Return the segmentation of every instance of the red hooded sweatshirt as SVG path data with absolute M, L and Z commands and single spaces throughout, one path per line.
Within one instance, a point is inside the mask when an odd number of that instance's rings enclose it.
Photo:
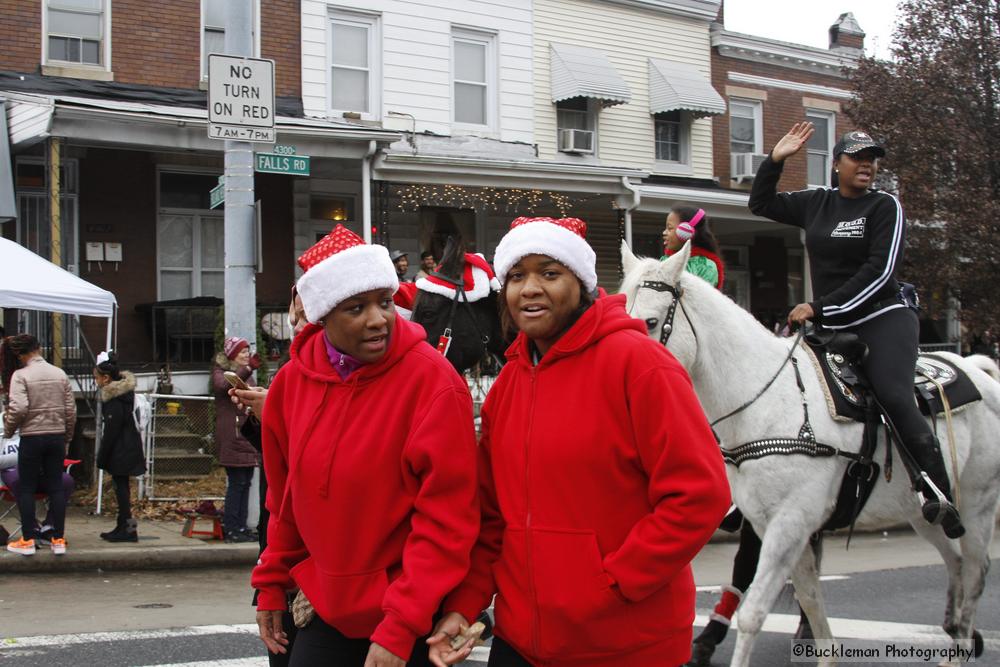
M 643 323 L 626 315 L 624 295 L 598 299 L 534 367 L 528 341 L 522 333 L 506 353 L 509 360 L 492 388 L 482 409 L 483 430 L 480 442 L 480 494 L 483 524 L 467 579 L 445 602 L 445 609 L 473 618 L 495 592 L 496 633 L 534 665 L 557 667 L 674 667 L 689 661 L 696 594 L 689 563 L 708 540 L 731 505 L 723 459 L 685 370 L 665 348 L 647 336 Z
M 263 454 L 268 482 L 267 508 L 272 512 L 267 547 L 251 577 L 261 611 L 286 609 L 286 591 L 299 586 L 324 621 L 351 638 L 368 638 L 407 660 L 417 638 L 428 633 L 442 598 L 465 577 L 479 525 L 476 474 L 476 447 L 471 400 L 467 385 L 444 358 L 426 343 L 422 327 L 397 317 L 386 354 L 379 362 L 363 367 L 342 380 L 329 361 L 321 327 L 309 326 L 294 339 L 290 360 L 277 375 L 267 396 L 262 429 Z

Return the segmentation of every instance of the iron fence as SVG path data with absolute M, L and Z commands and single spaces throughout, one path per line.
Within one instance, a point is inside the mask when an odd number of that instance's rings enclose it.
M 214 398 L 210 396 L 165 395 L 153 393 L 149 395 L 152 412 L 145 439 L 147 470 L 143 484 L 144 496 L 152 500 L 172 500 L 186 498 L 212 499 L 223 498 L 225 491 L 225 476 L 218 465 L 218 455 L 215 439 L 215 411 Z

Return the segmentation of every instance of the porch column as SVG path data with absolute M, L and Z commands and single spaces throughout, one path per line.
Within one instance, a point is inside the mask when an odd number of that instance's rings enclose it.
M 59 138 L 51 137 L 49 141 L 49 162 L 48 167 L 50 230 L 51 241 L 50 246 L 50 262 L 62 268 L 61 227 L 60 184 L 61 145 Z M 60 369 L 63 365 L 63 347 L 62 313 L 52 313 L 52 334 L 51 338 L 52 348 L 52 363 Z

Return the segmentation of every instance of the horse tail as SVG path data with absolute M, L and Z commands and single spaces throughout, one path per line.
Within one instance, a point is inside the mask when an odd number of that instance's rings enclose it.
M 972 365 L 986 373 L 996 381 L 1000 383 L 1000 368 L 994 360 L 984 355 L 978 354 L 965 357 L 965 360 L 971 363 Z

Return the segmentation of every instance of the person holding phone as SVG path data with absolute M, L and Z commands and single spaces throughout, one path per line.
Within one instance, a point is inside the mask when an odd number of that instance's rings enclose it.
M 479 469 L 482 525 L 468 577 L 444 602 L 444 616 L 429 641 L 435 666 L 451 665 L 469 656 L 470 644 L 456 647 L 449 641 L 495 597 L 495 632 L 489 660 L 490 667 L 620 667 L 629 666 L 676 667 L 689 660 L 696 592 L 689 562 L 708 541 L 731 503 L 723 458 L 685 370 L 663 346 L 648 336 L 645 323 L 627 315 L 625 295 L 598 297 L 595 252 L 585 239 L 586 223 L 576 218 L 518 218 L 500 242 L 495 253 L 496 276 L 504 283 L 500 304 L 505 329 L 518 331 L 504 366 L 483 405 Z
M 229 390 L 233 385 L 226 378 L 226 373 L 232 373 L 248 387 L 255 386 L 253 371 L 256 367 L 251 356 L 249 341 L 239 337 L 230 337 L 225 340 L 222 351 L 216 355 L 212 373 L 212 387 L 215 398 L 216 417 L 215 438 L 219 463 L 226 469 L 227 483 L 223 520 L 224 539 L 228 542 L 252 542 L 257 538 L 247 526 L 250 489 L 254 470 L 260 463 L 259 453 L 239 431 L 249 416 L 235 406 L 229 397 Z
M 288 593 L 298 588 L 317 615 L 296 633 L 291 666 L 336 665 L 343 667 L 429 666 L 426 638 L 445 595 L 465 577 L 479 524 L 476 472 L 476 448 L 471 398 L 467 385 L 442 355 L 427 344 L 423 328 L 396 316 L 393 295 L 400 284 L 386 247 L 368 244 L 340 224 L 298 259 L 304 272 L 296 285 L 309 323 L 293 340 L 290 357 L 269 387 L 262 420 L 263 457 L 269 484 L 267 506 L 271 513 L 267 544 L 250 581 L 258 591 L 257 620 L 261 637 L 271 654 L 287 652 L 287 638 L 281 624 Z

